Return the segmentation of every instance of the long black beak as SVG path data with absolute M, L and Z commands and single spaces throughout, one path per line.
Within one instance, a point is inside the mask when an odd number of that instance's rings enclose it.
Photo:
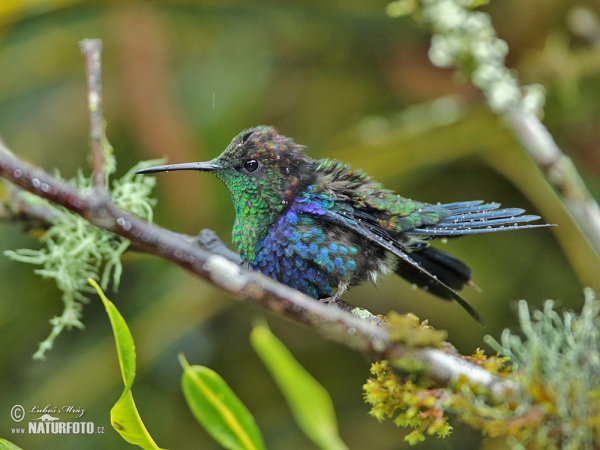
M 172 171 L 181 170 L 211 171 L 221 168 L 220 166 L 216 165 L 211 162 L 193 162 L 195 163 L 190 163 L 172 164 L 160 166 L 156 166 L 139 170 L 135 173 L 140 174 L 146 174 L 151 173 Z

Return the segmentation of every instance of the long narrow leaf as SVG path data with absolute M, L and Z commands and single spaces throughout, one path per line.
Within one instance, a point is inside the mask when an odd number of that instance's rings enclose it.
M 0 438 L 0 450 L 22 450 L 21 448 L 6 439 Z
M 251 333 L 251 344 L 269 370 L 282 392 L 298 424 L 305 434 L 322 449 L 331 450 L 337 450 L 348 449 L 339 436 L 336 418 L 331 398 L 327 392 L 296 360 L 283 344 L 270 331 L 267 326 L 256 326 Z
M 196 418 L 213 438 L 225 448 L 235 450 L 260 450 L 265 449 L 262 436 L 251 414 L 223 379 L 215 371 L 203 366 L 190 366 L 181 354 L 180 361 L 184 371 L 182 377 L 182 390 L 189 407 Z
M 135 378 L 136 362 L 135 348 L 133 339 L 127 324 L 114 305 L 104 294 L 99 285 L 92 279 L 88 277 L 88 282 L 94 287 L 102 300 L 110 320 L 117 348 L 117 352 L 122 375 L 125 386 L 122 394 L 111 410 L 111 425 L 128 442 L 144 449 L 155 450 L 159 448 L 150 435 L 143 423 L 135 404 L 131 391 L 131 387 Z

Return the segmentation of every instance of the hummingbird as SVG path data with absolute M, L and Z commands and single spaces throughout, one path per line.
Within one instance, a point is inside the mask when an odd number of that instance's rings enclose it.
M 367 281 L 376 283 L 380 276 L 391 272 L 442 299 L 456 301 L 480 324 L 485 325 L 481 315 L 455 291 L 472 284 L 470 268 L 459 259 L 430 245 L 432 239 L 541 227 L 547 224 L 522 224 L 540 219 L 537 215 L 523 215 L 524 210 L 517 208 L 500 209 L 500 203 L 486 203 L 480 200 L 438 204 L 425 203 L 405 198 L 392 192 L 360 170 L 352 170 L 349 165 L 334 159 L 312 159 L 304 153 L 304 146 L 296 144 L 293 139 L 282 135 L 272 126 L 259 126 L 240 132 L 222 153 L 211 161 L 164 165 L 138 170 L 143 174 L 181 170 L 192 170 L 212 173 L 224 183 L 231 196 L 236 214 L 232 236 L 244 265 L 321 301 L 335 303 L 348 287 Z

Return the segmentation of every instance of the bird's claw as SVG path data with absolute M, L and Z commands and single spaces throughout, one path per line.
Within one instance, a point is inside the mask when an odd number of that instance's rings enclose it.
M 333 296 L 324 298 L 323 299 L 319 299 L 320 302 L 325 303 L 331 305 L 335 305 L 341 297 L 341 296 L 345 291 L 347 288 L 347 283 L 343 282 L 338 283 L 338 288 L 337 290 L 334 294 Z

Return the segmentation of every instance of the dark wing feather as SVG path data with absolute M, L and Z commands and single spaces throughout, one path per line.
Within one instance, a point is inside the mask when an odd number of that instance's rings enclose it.
M 355 210 L 349 205 L 345 205 L 339 202 L 336 206 L 335 210 L 327 210 L 324 215 L 320 217 L 329 222 L 347 229 L 361 236 L 376 245 L 390 252 L 399 258 L 405 266 L 410 268 L 419 274 L 421 280 L 426 280 L 428 286 L 440 293 L 442 297 L 455 299 L 479 324 L 486 326 L 481 316 L 472 306 L 450 287 L 429 272 L 404 251 L 395 239 L 393 239 L 389 232 L 375 224 L 370 220 L 363 220 L 363 217 L 355 218 L 354 215 Z M 361 217 L 365 214 L 359 214 Z

